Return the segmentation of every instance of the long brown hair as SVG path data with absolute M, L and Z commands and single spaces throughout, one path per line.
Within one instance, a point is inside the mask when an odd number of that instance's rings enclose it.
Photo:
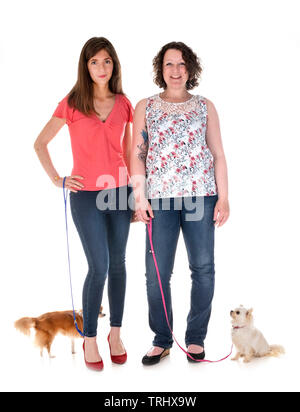
M 105 49 L 113 61 L 113 71 L 112 76 L 109 82 L 109 88 L 112 93 L 117 94 L 124 94 L 122 89 L 121 66 L 115 49 L 111 43 L 105 37 L 93 37 L 86 42 L 81 52 L 78 67 L 78 76 L 76 84 L 69 93 L 68 102 L 69 106 L 74 108 L 87 115 L 95 112 L 93 100 L 94 89 L 93 88 L 93 82 L 90 76 L 87 65 L 88 61 L 100 51 L 100 50 Z

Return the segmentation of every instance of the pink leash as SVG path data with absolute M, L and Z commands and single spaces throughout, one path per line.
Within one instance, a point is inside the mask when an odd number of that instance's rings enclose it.
M 215 361 L 205 360 L 206 359 L 201 360 L 195 359 L 179 344 L 174 335 L 171 327 L 169 322 L 166 305 L 165 299 L 162 286 L 161 279 L 155 254 L 154 251 L 152 236 L 152 219 L 150 216 L 150 222 L 147 226 L 149 237 L 151 248 L 152 253 L 157 273 L 162 299 L 166 318 L 168 326 L 176 343 L 183 352 L 190 358 L 194 361 L 198 362 L 217 363 L 225 360 L 231 356 L 233 348 L 232 344 L 231 352 L 225 357 L 219 360 Z

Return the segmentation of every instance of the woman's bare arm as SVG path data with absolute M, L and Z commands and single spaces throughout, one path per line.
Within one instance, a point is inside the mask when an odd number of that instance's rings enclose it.
M 221 137 L 219 118 L 215 106 L 210 100 L 206 99 L 208 115 L 206 137 L 207 144 L 213 156 L 216 182 L 218 193 L 218 201 L 215 210 L 214 220 L 216 221 L 216 225 L 222 226 L 227 220 L 229 216 L 228 189 L 228 180 L 227 165 Z
M 62 187 L 62 183 L 63 179 L 59 177 L 59 175 L 54 166 L 51 159 L 47 146 L 52 139 L 56 136 L 59 131 L 64 125 L 67 121 L 65 119 L 61 119 L 56 117 L 52 117 L 45 126 L 37 138 L 34 143 L 34 148 L 41 163 L 44 169 L 53 183 L 58 187 Z M 66 179 L 66 186 L 70 191 L 76 192 L 75 188 L 82 188 L 85 186 L 75 179 L 84 179 L 80 176 L 71 176 Z
M 148 211 L 151 217 L 154 217 L 151 206 L 146 198 L 146 161 L 148 150 L 148 134 L 146 125 L 145 114 L 147 99 L 143 99 L 137 104 L 135 109 L 133 123 L 133 138 L 131 154 L 131 178 L 133 186 L 136 204 L 136 210 L 139 220 L 145 223 L 148 223 L 149 219 L 146 212 Z
M 131 155 L 132 139 L 131 124 L 129 123 L 127 123 L 123 140 L 123 155 L 125 163 L 126 164 L 129 175 L 130 177 L 131 175 L 131 164 L 130 159 Z

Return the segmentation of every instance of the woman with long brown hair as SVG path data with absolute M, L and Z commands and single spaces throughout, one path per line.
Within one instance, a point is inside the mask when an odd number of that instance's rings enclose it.
M 121 365 L 126 361 L 127 355 L 120 337 L 123 316 L 126 282 L 125 252 L 132 218 L 132 211 L 128 204 L 132 190 L 129 180 L 130 173 L 129 162 L 131 139 L 132 105 L 122 91 L 121 68 L 117 54 L 112 44 L 103 37 L 95 37 L 87 41 L 82 50 L 79 61 L 77 82 L 71 91 L 58 105 L 52 117 L 35 141 L 34 147 L 41 163 L 52 182 L 58 187 L 63 188 L 63 179 L 53 166 L 47 146 L 66 123 L 69 128 L 74 163 L 72 173 L 65 180 L 65 187 L 70 190 L 70 204 L 73 219 L 82 243 L 88 264 L 88 271 L 83 290 L 84 348 L 86 366 L 96 370 L 103 370 L 103 362 L 98 350 L 96 339 L 98 318 L 105 282 L 108 275 L 108 293 L 110 309 L 110 320 L 111 330 L 108 338 L 112 361 Z

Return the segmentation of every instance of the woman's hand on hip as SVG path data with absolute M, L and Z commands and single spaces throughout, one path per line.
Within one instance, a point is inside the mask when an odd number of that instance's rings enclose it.
M 73 175 L 71 176 L 66 177 L 65 184 L 65 188 L 71 191 L 72 192 L 77 193 L 77 191 L 83 189 L 84 187 L 84 185 L 76 179 L 84 180 L 84 177 L 77 175 Z M 65 178 L 58 177 L 57 180 L 54 181 L 54 184 L 58 187 L 62 188 L 63 186 L 63 179 Z

